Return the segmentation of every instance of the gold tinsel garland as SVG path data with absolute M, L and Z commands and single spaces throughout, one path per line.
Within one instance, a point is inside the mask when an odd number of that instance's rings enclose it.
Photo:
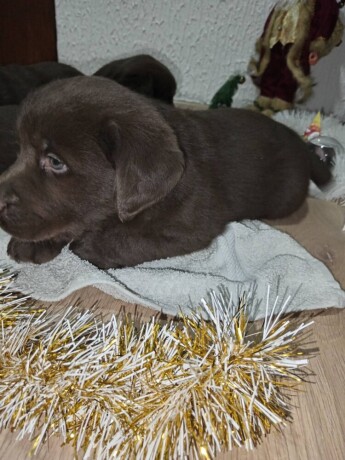
M 66 443 L 71 443 L 82 458 L 115 459 L 178 459 L 190 455 L 194 458 L 212 458 L 221 450 L 228 450 L 236 446 L 255 447 L 272 426 L 279 427 L 290 418 L 289 393 L 304 379 L 307 360 L 301 348 L 301 331 L 310 324 L 293 325 L 288 319 L 280 319 L 287 301 L 275 317 L 276 301 L 271 312 L 266 314 L 262 329 L 255 332 L 247 321 L 245 297 L 236 303 L 224 292 L 211 292 L 208 301 L 202 300 L 198 309 L 178 321 L 160 324 L 155 318 L 138 328 L 128 319 L 119 320 L 114 316 L 107 323 L 90 311 L 81 311 L 73 307 L 62 313 L 53 313 L 50 309 L 37 308 L 31 299 L 12 291 L 12 274 L 0 268 L 0 309 L 1 331 L 0 378 L 0 429 L 9 428 L 18 432 L 18 439 L 28 437 L 33 440 L 33 453 L 37 451 L 50 436 L 57 435 Z

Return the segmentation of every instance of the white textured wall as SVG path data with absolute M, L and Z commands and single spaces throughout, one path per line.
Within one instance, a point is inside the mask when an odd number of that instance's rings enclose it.
M 85 73 L 92 73 L 104 64 L 113 59 L 147 51 L 166 64 L 173 71 L 178 83 L 178 99 L 208 103 L 212 96 L 229 75 L 237 71 L 245 72 L 256 38 L 260 35 L 265 19 L 276 0 L 78 0 L 56 0 L 56 7 L 59 60 L 75 66 Z M 315 67 L 315 74 L 318 84 L 315 90 L 315 96 L 308 104 L 310 108 L 323 108 L 327 111 L 334 110 L 345 118 L 345 47 L 344 42 L 341 47 L 335 50 Z M 236 99 L 252 100 L 257 92 L 249 81 L 237 92 Z

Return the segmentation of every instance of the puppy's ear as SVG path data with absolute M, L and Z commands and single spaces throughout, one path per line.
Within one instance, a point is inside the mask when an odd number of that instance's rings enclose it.
M 111 156 L 110 161 L 114 163 L 116 174 L 116 197 L 118 216 L 122 222 L 129 221 L 142 211 L 163 199 L 175 186 L 183 174 L 184 168 L 184 156 L 178 145 L 177 139 L 172 129 L 161 117 L 157 116 L 146 120 L 140 119 L 139 123 L 134 123 L 130 119 L 120 125 L 112 121 L 108 122 L 106 129 L 103 133 Z

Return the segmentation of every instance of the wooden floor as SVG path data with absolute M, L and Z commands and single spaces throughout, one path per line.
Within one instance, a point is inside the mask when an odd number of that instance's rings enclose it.
M 251 452 L 247 452 L 243 449 L 237 449 L 229 453 L 222 453 L 216 459 L 221 460 L 345 460 L 345 310 L 330 309 L 324 312 L 314 314 L 313 336 L 319 351 L 319 355 L 311 360 L 310 367 L 315 374 L 314 383 L 306 384 L 303 391 L 295 399 L 294 421 L 285 428 L 282 433 L 273 432 L 264 439 L 261 445 Z M 121 308 L 122 303 L 118 302 L 94 288 L 88 288 L 76 293 L 63 301 L 64 305 L 75 305 L 78 299 L 83 299 L 83 306 L 88 309 L 97 301 L 104 311 L 112 312 Z M 15 441 L 16 437 L 15 433 L 3 432 L 0 436 L 0 460 L 23 460 L 29 458 L 30 443 L 26 441 Z M 73 450 L 69 446 L 61 447 L 60 439 L 52 439 L 32 460 L 74 460 Z M 125 310 L 131 312 L 142 313 L 144 320 L 154 312 L 126 305 Z M 309 311 L 308 316 L 313 315 Z

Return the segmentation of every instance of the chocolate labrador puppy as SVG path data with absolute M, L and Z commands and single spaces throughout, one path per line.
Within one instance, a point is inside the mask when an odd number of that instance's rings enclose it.
M 13 64 L 2 66 L 0 66 L 0 105 L 6 105 L 19 104 L 31 90 L 54 80 L 73 77 L 79 75 L 83 75 L 78 70 L 66 64 L 55 62 L 42 62 L 34 64 L 26 65 Z
M 0 177 L 0 226 L 13 236 L 8 247 L 8 254 L 17 261 L 40 263 L 53 259 L 67 243 L 77 255 L 102 268 L 132 266 L 150 260 L 185 254 L 205 247 L 224 230 L 227 223 L 244 219 L 279 218 L 295 211 L 306 198 L 310 176 L 318 185 L 331 179 L 326 165 L 313 157 L 306 144 L 290 129 L 258 113 L 239 109 L 221 109 L 206 111 L 190 111 L 178 109 L 146 99 L 105 78 L 83 76 L 51 83 L 30 94 L 21 107 L 18 122 L 20 153 L 15 164 Z
M 149 55 L 136 55 L 128 58 L 116 60 L 105 65 L 98 70 L 95 75 L 102 76 L 116 81 L 132 90 L 148 97 L 158 99 L 169 104 L 173 104 L 173 98 L 176 91 L 176 81 L 174 77 L 167 67 L 156 59 Z M 37 64 L 25 65 L 12 64 L 4 66 L 0 66 L 0 105 L 19 104 L 26 96 L 30 91 L 54 80 L 73 77 L 83 75 L 80 71 L 69 65 L 56 62 L 42 62 Z
M 169 104 L 173 104 L 173 100 L 176 90 L 176 80 L 168 68 L 150 55 L 136 55 L 131 57 L 113 61 L 100 68 L 94 75 L 101 76 L 114 80 L 122 85 L 127 87 L 136 92 L 151 98 L 158 99 Z

